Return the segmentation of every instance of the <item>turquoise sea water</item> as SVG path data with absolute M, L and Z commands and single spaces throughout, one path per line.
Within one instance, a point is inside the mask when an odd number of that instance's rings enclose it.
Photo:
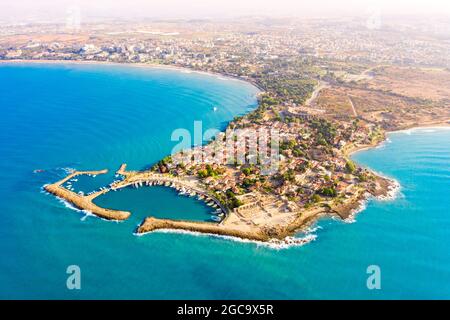
M 319 222 L 316 241 L 301 247 L 276 250 L 252 243 L 245 243 L 214 237 L 172 233 L 154 233 L 139 237 L 132 234 L 140 220 L 149 215 L 200 220 L 209 219 L 210 208 L 190 198 L 182 198 L 166 188 L 127 189 L 98 199 L 99 204 L 132 211 L 132 218 L 122 223 L 108 222 L 68 208 L 55 198 L 41 192 L 42 186 L 65 175 L 65 168 L 115 170 L 124 161 L 133 169 L 143 169 L 168 154 L 176 142 L 170 142 L 171 131 L 177 128 L 193 129 L 193 120 L 202 120 L 204 128 L 223 128 L 230 119 L 255 107 L 257 89 L 246 83 L 201 74 L 159 69 L 146 69 L 126 66 L 58 65 L 0 65 L 0 169 L 2 173 L 0 211 L 0 298 L 60 298 L 64 299 L 123 298 L 195 299 L 296 298 L 450 298 L 450 252 L 448 248 L 450 237 L 450 130 L 423 129 L 391 134 L 390 141 L 380 148 L 358 153 L 354 157 L 356 161 L 397 179 L 402 184 L 401 195 L 394 201 L 371 201 L 352 224 L 327 219 Z M 93 178 L 83 177 L 72 184 L 75 190 L 91 191 L 109 182 L 112 175 Z M 70 265 L 80 265 L 82 289 L 70 291 L 66 287 L 66 268 Z M 377 264 L 381 269 L 381 290 L 368 291 L 366 267 Z M 39 173 L 32 173 L 36 169 L 46 170 Z

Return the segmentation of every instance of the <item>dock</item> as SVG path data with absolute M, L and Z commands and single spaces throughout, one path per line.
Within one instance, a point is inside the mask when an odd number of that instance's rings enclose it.
M 77 176 L 84 175 L 89 175 L 93 176 L 102 174 L 106 174 L 109 170 L 89 171 L 75 171 L 59 181 L 55 183 L 44 186 L 46 191 L 70 203 L 79 209 L 87 211 L 102 218 L 110 220 L 125 220 L 130 216 L 130 212 L 102 208 L 93 203 L 94 199 L 111 191 L 115 191 L 126 187 L 133 186 L 137 188 L 144 186 L 163 186 L 173 188 L 179 191 L 183 191 L 189 196 L 199 196 L 204 202 L 219 208 L 224 214 L 228 213 L 227 208 L 222 205 L 219 200 L 212 196 L 197 183 L 197 181 L 179 178 L 161 174 L 157 174 L 150 171 L 145 171 L 139 172 L 126 170 L 126 164 L 122 164 L 116 174 L 123 176 L 123 180 L 112 182 L 108 188 L 104 188 L 88 195 L 81 195 L 69 190 L 62 185 Z
M 123 177 L 123 179 L 114 181 L 107 187 L 103 188 L 88 195 L 78 194 L 65 188 L 64 183 L 79 175 L 93 175 L 106 174 L 108 170 L 92 171 L 76 171 L 55 183 L 45 186 L 46 191 L 70 203 L 79 209 L 88 211 L 99 217 L 110 220 L 125 220 L 129 218 L 131 212 L 102 208 L 93 203 L 94 199 L 109 192 L 113 192 L 127 187 L 162 186 L 176 189 L 180 194 L 197 198 L 216 210 L 214 214 L 221 216 L 222 220 L 217 222 L 203 222 L 168 219 L 161 219 L 153 217 L 146 217 L 137 230 L 138 235 L 164 229 L 173 230 L 182 230 L 220 236 L 229 236 L 258 241 L 268 241 L 274 238 L 283 239 L 294 231 L 282 226 L 289 225 L 302 226 L 304 219 L 309 217 L 295 212 L 285 212 L 281 203 L 278 207 L 275 199 L 266 199 L 266 201 L 255 199 L 256 202 L 250 202 L 238 210 L 228 210 L 219 200 L 209 193 L 199 180 L 194 177 L 179 177 L 147 171 L 126 171 L 126 164 L 122 164 L 116 174 Z M 272 206 L 267 206 L 268 202 Z
M 224 214 L 228 214 L 228 209 L 216 198 L 208 193 L 198 182 L 198 180 L 181 178 L 147 171 L 138 172 L 134 171 L 126 171 L 126 164 L 122 164 L 118 171 L 116 173 L 125 177 L 124 180 L 113 183 L 110 187 L 112 191 L 118 190 L 129 186 L 133 186 L 137 188 L 144 186 L 163 186 L 172 188 L 191 196 L 200 196 L 205 203 L 211 203 L 222 210 Z
M 110 220 L 125 220 L 129 217 L 131 213 L 126 211 L 122 211 L 102 208 L 94 204 L 93 200 L 99 196 L 108 192 L 110 189 L 103 189 L 97 192 L 95 192 L 89 195 L 80 195 L 63 187 L 63 184 L 74 177 L 82 175 L 95 175 L 106 174 L 109 170 L 102 170 L 100 171 L 75 171 L 63 179 L 55 183 L 47 185 L 44 187 L 46 191 L 70 203 L 80 210 L 84 210 L 102 218 Z
M 234 226 L 205 222 L 200 222 L 180 220 L 162 219 L 151 217 L 147 217 L 137 229 L 137 234 L 143 234 L 158 230 L 181 230 L 213 235 L 228 236 L 257 241 L 266 241 L 271 238 L 268 234 L 257 228 L 245 230 Z

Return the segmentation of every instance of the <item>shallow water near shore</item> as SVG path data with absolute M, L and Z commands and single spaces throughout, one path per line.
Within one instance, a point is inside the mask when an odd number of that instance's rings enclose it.
M 114 171 L 124 161 L 133 169 L 143 169 L 168 154 L 175 143 L 169 140 L 172 129 L 183 127 L 192 130 L 194 120 L 203 120 L 204 128 L 223 128 L 230 119 L 255 107 L 257 89 L 245 83 L 199 74 L 167 70 L 113 66 L 73 65 L 0 65 L 0 106 L 4 114 L 0 119 L 0 165 L 3 175 L 0 185 L 1 198 L 0 207 L 1 222 L 0 298 L 36 298 L 89 299 L 99 298 L 172 299 L 325 298 L 450 298 L 450 252 L 447 247 L 450 236 L 450 129 L 423 129 L 389 134 L 389 141 L 380 147 L 355 154 L 353 158 L 360 163 L 399 181 L 402 187 L 400 195 L 393 201 L 370 201 L 352 224 L 326 219 L 319 222 L 315 241 L 303 246 L 277 250 L 255 244 L 202 235 L 157 232 L 138 237 L 132 234 L 140 220 L 148 215 L 204 220 L 210 208 L 191 198 L 179 198 L 173 190 L 161 188 L 119 191 L 98 199 L 103 205 L 119 206 L 129 201 L 133 214 L 130 220 L 118 223 L 105 221 L 70 209 L 53 197 L 41 192 L 41 187 L 62 177 L 68 168 L 87 170 L 107 168 Z M 66 267 L 79 264 L 82 276 L 82 289 L 71 291 L 66 288 Z M 115 177 L 111 174 L 72 182 L 73 188 L 92 191 Z M 367 290 L 367 266 L 375 264 L 381 267 L 381 290 Z M 33 173 L 36 168 L 45 171 Z

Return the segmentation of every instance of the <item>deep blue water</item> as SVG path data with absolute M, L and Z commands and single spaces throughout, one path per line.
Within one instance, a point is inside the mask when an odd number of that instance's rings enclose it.
M 171 131 L 177 128 L 193 129 L 193 120 L 202 120 L 204 128 L 223 129 L 230 119 L 255 107 L 257 89 L 245 83 L 201 74 L 159 69 L 147 69 L 124 66 L 62 65 L 0 65 L 0 169 L 2 173 L 0 211 L 0 298 L 162 298 L 237 298 L 450 298 L 450 253 L 448 247 L 450 236 L 450 130 L 419 130 L 390 134 L 390 141 L 380 148 L 358 153 L 353 157 L 359 162 L 398 180 L 402 186 L 400 197 L 393 201 L 372 201 L 352 224 L 327 219 L 319 222 L 316 241 L 304 246 L 280 250 L 208 236 L 193 236 L 188 234 L 154 233 L 139 237 L 132 234 L 136 226 L 147 215 L 204 220 L 208 219 L 210 208 L 190 198 L 180 198 L 171 190 L 160 188 L 127 189 L 98 199 L 103 205 L 132 211 L 132 218 L 122 223 L 108 222 L 70 209 L 53 197 L 41 192 L 42 186 L 65 175 L 64 168 L 115 170 L 124 161 L 133 169 L 145 168 L 169 153 L 176 142 L 170 142 Z M 82 177 L 72 185 L 77 190 L 91 191 L 109 182 L 112 174 L 94 178 Z M 66 268 L 70 265 L 81 266 L 82 290 L 66 289 Z M 370 264 L 381 267 L 381 290 L 368 290 L 366 269 Z M 32 173 L 36 169 L 44 169 L 42 173 Z

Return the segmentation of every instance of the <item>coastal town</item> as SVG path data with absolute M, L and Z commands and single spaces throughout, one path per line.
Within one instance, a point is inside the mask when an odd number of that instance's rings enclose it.
M 398 187 L 396 182 L 359 166 L 349 158 L 353 152 L 378 145 L 386 139 L 386 132 L 420 126 L 450 125 L 450 43 L 439 41 L 441 33 L 404 24 L 396 29 L 391 25 L 374 29 L 359 21 L 284 20 L 249 18 L 225 23 L 206 20 L 88 24 L 79 29 L 64 25 L 23 25 L 0 30 L 0 61 L 126 63 L 144 65 L 162 65 L 218 74 L 250 82 L 261 90 L 256 109 L 230 122 L 226 132 L 216 136 L 207 144 L 169 155 L 145 171 L 127 171 L 124 164 L 116 173 L 123 178 L 93 195 L 79 195 L 63 187 L 64 181 L 86 172 L 74 172 L 59 182 L 45 186 L 47 191 L 103 218 L 117 220 L 127 219 L 131 213 L 100 208 L 93 203 L 94 198 L 107 192 L 131 186 L 165 185 L 206 202 L 216 209 L 217 221 L 211 222 L 180 221 L 150 217 L 144 220 L 138 229 L 138 234 L 160 229 L 177 229 L 264 241 L 282 240 L 309 226 L 325 215 L 345 219 L 351 217 L 369 197 L 388 198 Z M 269 135 L 266 145 L 276 142 L 276 170 L 267 170 L 266 163 L 260 153 L 252 154 L 252 147 L 247 140 L 251 136 L 258 140 L 261 132 L 277 132 L 276 141 Z M 230 131 L 232 136 L 234 155 L 224 155 Z M 261 151 L 262 146 L 258 144 L 253 151 Z

